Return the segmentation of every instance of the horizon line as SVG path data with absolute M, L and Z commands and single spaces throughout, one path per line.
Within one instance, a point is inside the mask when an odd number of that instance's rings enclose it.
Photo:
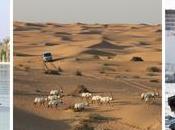
M 21 20 L 14 20 L 13 23 L 17 22 L 26 23 L 36 23 L 47 24 L 51 23 L 49 24 L 112 24 L 110 25 L 115 24 L 120 24 L 133 25 L 137 25 L 135 24 L 139 25 L 137 24 L 142 25 L 142 24 L 145 25 L 143 24 L 148 25 L 162 25 L 161 21 L 160 23 L 148 23 L 144 22 L 136 23 L 128 23 L 122 22 L 124 23 L 116 22 L 107 23 L 93 22 L 95 23 L 87 22 L 65 22 L 65 23 L 53 21 L 46 21 L 48 22 L 44 21 L 33 21 L 27 20 L 29 21 Z

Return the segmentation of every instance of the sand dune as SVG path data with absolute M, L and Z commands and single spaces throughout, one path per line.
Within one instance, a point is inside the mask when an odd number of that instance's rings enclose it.
M 45 23 L 32 23 L 14 22 L 14 80 L 14 102 L 15 108 L 14 110 L 15 130 L 46 130 L 51 129 L 56 130 L 60 129 L 61 130 L 73 129 L 79 124 L 88 125 L 96 129 L 122 130 L 161 130 L 161 70 L 158 72 L 150 71 L 149 67 L 161 68 L 161 26 L 157 25 L 139 24 L 135 25 L 131 24 L 85 24 L 81 23 L 69 24 Z M 110 105 L 105 105 L 92 104 L 83 112 L 74 112 L 65 108 L 77 102 L 82 102 L 83 100 L 79 96 L 75 97 L 69 95 L 80 85 L 83 85 L 95 95 L 97 94 L 103 96 L 111 96 L 111 92 L 114 99 Z M 47 95 L 51 89 L 56 89 L 61 86 L 63 89 L 66 96 L 62 97 L 65 104 L 61 105 L 56 109 L 49 109 L 42 106 L 35 107 L 33 104 L 33 100 L 36 96 L 43 95 Z M 44 51 L 48 51 L 52 52 L 54 61 L 53 64 L 61 70 L 60 75 L 52 74 L 46 74 L 41 56 Z M 147 104 L 140 100 L 140 93 L 148 91 L 153 91 L 158 90 L 160 95 L 153 104 Z M 95 114 L 105 118 L 105 120 L 99 121 L 90 117 Z M 140 57 L 144 60 L 141 62 L 134 62 L 130 60 L 134 57 Z M 55 70 L 52 64 L 48 64 L 48 68 Z M 77 71 L 82 74 L 77 76 Z
M 19 108 L 14 108 L 14 129 L 17 130 L 26 130 L 24 129 L 31 130 L 47 130 L 49 129 L 54 130 L 58 130 L 58 127 L 61 130 L 61 129 L 68 130 L 70 129 L 70 126 L 67 124 L 63 122 L 65 121 L 57 121 L 45 119 L 41 117 L 35 115 L 31 113 L 27 112 L 23 110 L 17 109 Z M 17 124 L 22 124 L 20 125 Z
M 123 46 L 115 45 L 108 41 L 104 40 L 103 40 L 99 43 L 91 46 L 88 48 L 92 48 L 103 49 L 122 49 L 127 48 L 127 46 Z
M 107 52 L 100 50 L 90 49 L 92 50 L 87 50 L 81 53 L 86 54 L 90 54 L 96 56 L 96 55 L 99 56 L 115 56 L 115 54 L 108 52 Z

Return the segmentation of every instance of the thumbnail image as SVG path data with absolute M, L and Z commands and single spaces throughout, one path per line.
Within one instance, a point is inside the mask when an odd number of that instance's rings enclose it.
M 1 0 L 0 7 L 0 20 L 1 18 L 0 23 L 0 62 L 9 62 L 10 58 L 10 37 L 9 39 L 10 35 L 10 0 Z
M 14 130 L 160 130 L 162 125 L 162 120 L 161 116 L 162 110 L 162 90 L 161 85 L 162 69 L 162 56 L 161 4 L 161 0 L 143 2 L 139 0 L 132 1 L 124 0 L 89 0 L 85 1 L 79 0 L 70 1 L 66 0 L 49 1 L 35 0 L 26 1 L 20 0 L 14 0 L 14 9 Z
M 165 11 L 166 15 L 166 22 L 165 45 L 165 63 L 166 61 L 165 70 L 166 68 L 165 73 L 165 102 L 166 100 L 165 107 L 165 121 L 166 125 L 165 125 L 167 130 L 174 130 L 175 128 L 175 113 L 174 115 L 175 109 L 175 55 L 173 55 L 175 48 L 175 14 L 175 10 L 173 9 L 168 9 Z

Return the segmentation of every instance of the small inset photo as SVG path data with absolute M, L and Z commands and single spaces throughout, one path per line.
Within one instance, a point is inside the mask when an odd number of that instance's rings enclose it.
M 165 124 L 166 130 L 175 130 L 175 56 L 174 54 L 175 46 L 174 42 L 175 44 L 175 8 L 169 8 L 165 10 L 166 18 L 166 22 L 165 41 L 165 61 L 166 65 L 165 66 L 165 102 Z
M 5 62 L 9 62 L 10 58 L 10 0 L 1 0 L 0 7 L 0 63 Z
M 8 64 L 0 64 L 0 130 L 10 130 L 10 65 Z

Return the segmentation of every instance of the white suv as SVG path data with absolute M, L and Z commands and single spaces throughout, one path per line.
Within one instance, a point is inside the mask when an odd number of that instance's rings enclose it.
M 43 60 L 43 61 L 48 62 L 53 60 L 52 55 L 50 52 L 44 52 L 42 56 Z

